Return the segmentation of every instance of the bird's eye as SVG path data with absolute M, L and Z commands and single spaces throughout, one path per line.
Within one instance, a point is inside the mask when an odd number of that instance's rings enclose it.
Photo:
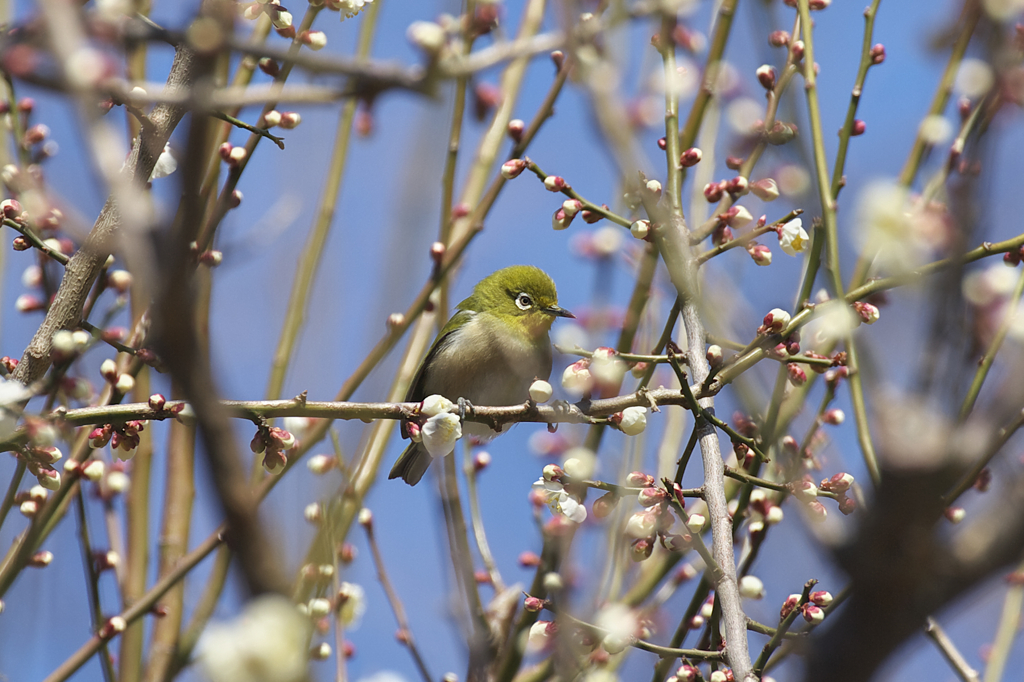
M 524 293 L 519 293 L 515 300 L 516 305 L 522 310 L 526 310 L 530 309 L 533 305 L 533 300 L 528 294 Z

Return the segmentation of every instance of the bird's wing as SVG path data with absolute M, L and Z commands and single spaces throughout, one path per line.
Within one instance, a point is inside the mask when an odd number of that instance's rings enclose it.
M 436 338 L 432 346 L 418 367 L 406 396 L 406 402 L 418 402 L 427 397 L 425 390 L 425 369 L 437 354 L 453 342 L 455 332 L 470 321 L 475 314 L 473 311 L 461 310 L 450 318 Z

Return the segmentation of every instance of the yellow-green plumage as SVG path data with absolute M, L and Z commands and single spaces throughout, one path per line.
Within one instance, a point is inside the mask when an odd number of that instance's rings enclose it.
M 550 277 L 538 268 L 530 266 L 512 266 L 495 272 L 479 282 L 471 295 L 457 306 L 457 311 L 443 328 L 418 369 L 406 398 L 406 402 L 418 402 L 433 394 L 440 394 L 453 401 L 463 398 L 475 405 L 498 406 L 517 404 L 527 400 L 529 386 L 536 379 L 548 379 L 552 364 L 551 344 L 548 333 L 555 317 L 574 317 L 558 306 L 556 288 Z M 413 443 L 405 450 L 392 469 L 389 478 L 400 478 L 414 486 L 427 470 L 432 458 L 421 443 Z M 463 434 L 483 436 L 494 435 L 493 431 L 485 425 L 466 422 Z

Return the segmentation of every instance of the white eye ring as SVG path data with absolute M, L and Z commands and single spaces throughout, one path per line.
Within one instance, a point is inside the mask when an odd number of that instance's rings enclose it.
M 527 293 L 521 293 L 516 297 L 515 302 L 518 308 L 522 310 L 528 310 L 533 307 L 533 303 L 532 299 Z

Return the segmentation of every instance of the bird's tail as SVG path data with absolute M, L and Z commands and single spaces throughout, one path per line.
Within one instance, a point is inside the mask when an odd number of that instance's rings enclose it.
M 389 475 L 389 479 L 401 478 L 411 486 L 416 485 L 421 479 L 431 463 L 432 458 L 423 445 L 419 443 L 411 443 L 395 463 Z

